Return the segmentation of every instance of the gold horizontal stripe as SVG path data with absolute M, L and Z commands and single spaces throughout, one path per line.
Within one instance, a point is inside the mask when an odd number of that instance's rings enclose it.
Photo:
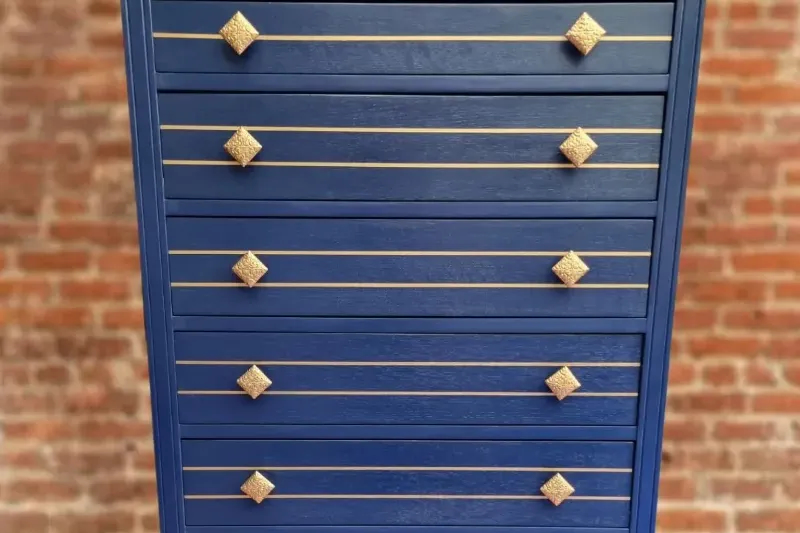
M 559 283 L 290 283 L 258 283 L 252 288 L 308 288 L 331 289 L 353 288 L 362 289 L 381 289 L 386 288 L 409 289 L 542 289 L 547 288 L 570 289 L 647 289 L 649 284 L 577 284 L 570 287 Z M 171 282 L 171 288 L 223 288 L 246 287 L 245 283 L 229 282 Z
M 215 467 L 183 467 L 183 471 L 207 471 L 211 472 L 222 471 L 322 471 L 391 472 L 494 472 L 552 472 L 575 473 L 632 473 L 632 469 L 626 468 L 568 468 L 546 467 L 459 467 L 389 466 L 307 466 L 301 467 L 267 466 L 225 467 Z
M 541 500 L 548 499 L 544 496 L 532 495 L 454 495 L 422 494 L 418 495 L 410 494 L 395 495 L 387 494 L 270 494 L 266 499 L 338 499 L 397 500 L 414 500 L 418 499 L 433 500 Z M 217 500 L 250 499 L 247 495 L 185 495 L 184 498 L 188 500 Z M 569 501 L 630 501 L 630 497 L 614 496 L 570 496 Z
M 554 395 L 550 392 L 480 392 L 458 391 L 269 391 L 266 395 L 281 396 L 394 396 L 433 397 L 455 397 L 459 396 L 474 397 L 549 397 Z M 239 395 L 247 395 L 245 391 L 225 390 L 179 390 L 178 395 L 211 395 L 216 396 Z M 575 392 L 569 397 L 638 397 L 638 393 L 634 392 L 605 393 Z
M 162 125 L 160 130 L 171 131 L 235 131 L 240 127 L 244 127 L 251 132 L 297 132 L 352 133 L 389 133 L 412 134 L 571 134 L 576 128 L 409 128 L 353 127 L 292 127 L 270 126 L 222 126 L 200 125 Z M 661 134 L 663 129 L 657 128 L 582 128 L 586 133 L 593 134 Z
M 568 163 L 411 163 L 361 162 L 312 162 L 290 161 L 252 161 L 246 166 L 257 167 L 283 167 L 292 168 L 296 167 L 309 168 L 430 168 L 453 169 L 575 169 L 575 165 Z M 659 169 L 659 163 L 585 163 L 579 169 Z M 234 161 L 194 160 L 163 160 L 163 164 L 169 166 L 242 166 Z
M 491 257 L 561 257 L 569 252 L 568 250 L 560 251 L 348 251 L 326 250 L 249 250 L 257 255 L 290 256 L 455 256 L 476 257 L 480 256 Z M 646 251 L 574 251 L 582 257 L 650 257 L 652 252 Z M 244 255 L 248 250 L 170 250 L 168 255 Z
M 568 40 L 562 35 L 384 35 L 259 35 L 256 40 L 263 41 L 320 42 L 435 42 L 439 41 L 448 42 L 561 42 Z M 213 40 L 222 40 L 219 34 L 211 33 L 153 32 L 153 38 L 186 39 Z M 627 35 L 625 36 L 604 36 L 602 41 L 611 42 L 672 42 L 672 36 L 649 36 Z
M 184 360 L 175 362 L 179 365 L 227 365 L 231 366 L 246 365 L 281 366 L 332 366 L 355 367 L 361 366 L 372 367 L 557 367 L 568 366 L 573 368 L 580 367 L 640 367 L 640 363 L 630 362 L 631 363 L 613 362 L 606 363 L 600 362 L 580 362 L 576 363 L 570 362 L 458 362 L 454 361 L 438 362 L 393 361 L 389 362 L 359 361 L 276 361 L 212 360 L 207 361 L 199 360 Z

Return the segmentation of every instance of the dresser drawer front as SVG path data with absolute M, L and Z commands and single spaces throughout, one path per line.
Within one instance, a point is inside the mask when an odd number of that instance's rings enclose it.
M 636 425 L 642 338 L 637 335 L 559 335 L 381 334 L 197 333 L 184 332 L 175 334 L 179 418 L 183 424 L 353 424 Z M 252 399 L 236 381 L 255 365 L 272 383 Z M 548 384 L 548 379 L 565 366 L 580 385 L 559 400 Z
M 161 72 L 190 72 L 312 74 L 657 74 L 668 72 L 674 7 L 673 3 L 480 5 L 476 4 L 389 4 L 210 2 L 161 1 L 152 3 L 156 69 Z M 607 32 L 585 56 L 564 37 L 585 11 Z M 259 34 L 240 54 L 220 36 L 219 31 L 238 10 Z
M 418 220 L 218 218 L 171 217 L 167 221 L 173 312 L 179 315 L 276 316 L 534 316 L 643 317 L 646 311 L 648 266 L 652 239 L 652 220 Z M 569 289 L 551 269 L 571 249 L 582 255 L 589 273 Z M 247 250 L 252 250 L 269 271 L 250 289 L 230 270 Z
M 633 443 L 486 441 L 210 441 L 182 441 L 186 521 L 188 525 L 440 525 L 626 527 L 629 521 L 633 455 Z M 540 487 L 556 474 L 562 474 L 575 492 L 559 506 L 555 506 L 540 493 Z M 256 470 L 274 485 L 274 489 L 259 505 L 240 492 L 240 486 Z
M 510 200 L 653 200 L 656 196 L 664 103 L 664 96 L 404 96 L 254 94 L 248 95 L 167 93 L 158 96 L 166 197 L 173 198 L 305 200 L 427 200 L 431 201 Z M 599 147 L 578 169 L 560 152 L 560 145 L 578 128 L 582 128 Z M 241 125 L 263 146 L 244 168 L 226 152 L 224 145 Z

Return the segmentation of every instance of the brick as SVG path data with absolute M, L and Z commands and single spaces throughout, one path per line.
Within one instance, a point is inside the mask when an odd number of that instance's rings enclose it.
M 773 423 L 769 422 L 757 422 L 731 421 L 724 420 L 715 422 L 712 436 L 723 441 L 734 441 L 767 440 L 775 435 L 775 427 Z
M 753 21 L 758 19 L 761 10 L 759 2 L 751 1 L 734 1 L 729 5 L 728 15 L 731 20 L 740 21 Z
M 50 521 L 45 511 L 32 511 L 21 509 L 17 511 L 16 510 L 0 510 L 0 522 L 6 531 L 17 533 L 41 533 L 48 530 Z
M 664 432 L 668 439 L 673 442 L 693 442 L 705 440 L 706 434 L 706 426 L 701 420 L 683 420 L 679 421 L 673 420 L 669 420 L 665 423 Z
M 764 347 L 763 343 L 757 338 L 747 337 L 740 337 L 716 336 L 708 335 L 689 340 L 689 351 L 692 356 L 698 358 L 727 356 L 728 357 L 752 357 L 758 354 Z
M 59 221 L 52 224 L 50 228 L 51 235 L 58 241 L 72 243 L 89 243 L 104 246 L 134 246 L 138 244 L 137 230 L 134 223 L 120 223 L 104 221 Z
M 660 531 L 683 533 L 693 531 L 709 533 L 722 533 L 725 529 L 725 516 L 723 512 L 717 511 L 694 509 L 666 509 L 660 511 L 658 515 L 658 527 Z
M 76 501 L 81 495 L 80 485 L 73 480 L 49 479 L 44 482 L 38 478 L 34 480 L 20 480 L 12 481 L 6 485 L 4 493 L 4 502 L 8 503 L 33 502 L 37 503 L 66 502 Z
M 763 28 L 732 29 L 726 33 L 726 40 L 732 47 L 751 50 L 785 50 L 793 45 L 795 38 L 795 33 L 789 30 L 783 30 L 765 27 Z
M 771 85 L 747 85 L 736 88 L 734 99 L 738 102 L 749 104 L 761 104 L 780 105 L 791 104 L 800 102 L 800 98 L 797 87 L 789 84 L 775 84 Z
M 140 332 L 143 327 L 143 311 L 139 308 L 135 309 L 122 309 L 110 310 L 103 313 L 102 322 L 104 326 L 112 330 L 125 329 L 132 329 Z
M 661 476 L 659 487 L 659 497 L 666 500 L 685 500 L 690 501 L 697 496 L 696 482 L 691 477 L 675 476 L 666 474 Z
M 50 531 L 53 533 L 126 533 L 130 531 L 134 531 L 135 521 L 135 516 L 131 511 L 121 510 L 105 511 L 99 509 L 93 512 L 87 512 L 80 514 L 68 513 L 63 513 Z
M 728 364 L 717 364 L 704 367 L 702 373 L 703 381 L 709 385 L 719 387 L 736 385 L 738 378 L 738 373 L 735 366 Z
M 773 497 L 779 485 L 770 480 L 760 479 L 752 479 L 732 478 L 726 477 L 724 478 L 712 479 L 710 483 L 710 491 L 713 497 L 723 499 L 729 499 L 737 501 L 768 501 Z
M 774 393 L 767 393 L 754 396 L 753 401 L 753 410 L 756 412 L 779 413 L 795 413 L 800 412 L 800 393 L 778 392 Z
M 777 71 L 777 62 L 774 57 L 745 57 L 733 55 L 716 56 L 708 55 L 703 58 L 702 66 L 704 74 L 729 78 L 733 78 L 748 79 L 752 78 L 761 79 L 764 77 L 774 75 Z
M 90 265 L 91 257 L 88 252 L 80 250 L 74 250 L 72 251 L 61 251 L 43 252 L 39 251 L 21 252 L 18 258 L 18 263 L 21 269 L 27 270 L 33 272 L 60 271 L 66 271 L 73 272 L 80 269 L 85 269 Z
M 722 393 L 714 391 L 690 393 L 670 396 L 669 403 L 674 413 L 739 413 L 744 410 L 746 403 L 746 397 L 740 393 Z
M 797 531 L 797 527 L 800 522 L 800 510 L 796 509 L 787 508 L 785 509 L 774 509 L 759 511 L 741 511 L 737 513 L 736 520 L 736 526 L 742 531 L 746 531 L 772 533 L 786 532 L 787 533 L 793 533 Z
M 61 296 L 71 301 L 92 301 L 96 302 L 107 301 L 119 301 L 128 299 L 131 295 L 130 287 L 126 282 L 118 281 L 108 281 L 98 280 L 78 281 L 68 280 L 61 283 L 60 290 Z

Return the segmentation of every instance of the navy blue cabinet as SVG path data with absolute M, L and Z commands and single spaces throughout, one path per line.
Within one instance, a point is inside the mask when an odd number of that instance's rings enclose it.
M 176 0 L 123 0 L 161 524 L 163 533 L 334 533 L 338 531 L 429 533 L 442 528 L 461 533 L 651 533 L 654 525 L 670 334 L 703 5 L 702 0 L 576 3 L 572 2 L 367 3 Z

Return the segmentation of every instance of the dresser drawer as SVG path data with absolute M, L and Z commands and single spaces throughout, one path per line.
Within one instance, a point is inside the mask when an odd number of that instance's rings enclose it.
M 171 217 L 167 221 L 173 313 L 179 315 L 276 316 L 454 316 L 645 317 L 653 225 L 651 220 L 450 220 L 222 218 Z M 561 272 L 564 283 L 555 274 L 553 268 Z
M 179 420 L 187 424 L 403 424 L 520 425 L 636 425 L 642 338 L 637 335 L 540 335 L 269 333 L 205 333 L 184 332 L 175 334 Z
M 419 96 L 167 93 L 159 95 L 165 195 L 169 198 L 305 200 L 374 200 L 484 201 L 652 200 L 656 198 L 664 103 L 663 95 L 596 96 Z M 578 168 L 561 150 L 561 145 L 580 127 L 589 137 L 580 137 L 597 148 Z M 243 167 L 226 150 L 226 144 L 243 125 L 256 151 Z
M 668 72 L 674 7 L 673 3 L 581 4 L 528 4 L 506 5 L 481 4 L 309 3 L 282 3 L 219 1 L 162 1 L 152 3 L 156 70 L 162 72 L 197 72 L 301 74 L 652 74 Z M 586 12 L 591 22 L 577 21 Z M 571 35 L 575 45 L 565 37 L 578 22 Z
M 296 441 L 188 440 L 182 442 L 186 525 L 439 525 L 627 527 L 630 512 L 633 454 L 633 444 L 628 442 L 520 441 Z M 268 495 L 258 492 L 259 484 L 251 483 L 246 491 L 265 497 L 259 504 L 239 489 L 256 471 L 274 487 Z M 540 488 L 555 476 L 561 477 L 543 490 L 553 496 L 553 487 L 564 487 L 563 495 L 570 493 L 563 480 L 574 490 L 560 505 L 554 505 Z

